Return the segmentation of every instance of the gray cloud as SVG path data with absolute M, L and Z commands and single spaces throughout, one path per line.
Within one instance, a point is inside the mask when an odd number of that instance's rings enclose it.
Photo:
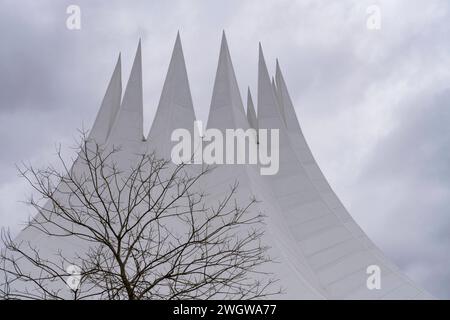
M 450 6 L 447 0 L 423 1 L 378 1 L 382 15 L 382 29 L 375 32 L 366 30 L 366 8 L 374 1 L 271 1 L 267 0 L 214 2 L 192 1 L 151 2 L 147 1 L 77 1 L 82 11 L 82 31 L 70 31 L 65 28 L 66 7 L 74 1 L 9 1 L 2 2 L 0 29 L 4 30 L 0 50 L 0 134 L 1 138 L 0 171 L 0 224 L 18 230 L 21 223 L 31 211 L 19 203 L 31 191 L 17 178 L 14 163 L 27 160 L 37 165 L 54 161 L 54 145 L 61 142 L 69 154 L 77 129 L 84 125 L 87 129 L 93 121 L 119 52 L 122 51 L 123 77 L 126 82 L 138 38 L 143 40 L 145 127 L 147 131 L 156 108 L 177 29 L 181 34 L 197 117 L 206 121 L 210 102 L 222 28 L 226 31 L 243 98 L 248 84 L 256 93 L 257 41 L 262 41 L 266 59 L 273 70 L 275 57 L 279 58 L 305 134 L 325 174 L 355 218 L 381 248 L 413 278 L 439 297 L 450 297 L 450 248 L 448 215 L 450 206 L 449 121 L 450 46 L 448 42 Z
M 450 246 L 450 223 L 448 219 L 450 212 L 450 131 L 449 127 L 450 113 L 448 103 L 450 96 L 450 88 L 445 90 L 432 93 L 429 97 L 416 101 L 408 101 L 408 111 L 401 114 L 401 119 L 390 134 L 378 142 L 371 152 L 370 159 L 363 168 L 357 182 L 364 188 L 357 207 L 365 207 L 364 201 L 375 201 L 375 205 L 367 210 L 366 214 L 371 215 L 373 220 L 378 220 L 377 227 L 368 225 L 379 240 L 379 243 L 393 260 L 413 277 L 421 280 L 429 290 L 443 296 L 448 296 L 448 285 L 450 278 L 447 270 L 450 262 L 449 256 L 446 252 Z

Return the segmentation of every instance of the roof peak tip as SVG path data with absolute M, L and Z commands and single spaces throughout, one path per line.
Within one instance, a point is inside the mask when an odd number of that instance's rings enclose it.
M 277 60 L 276 58 L 276 66 L 275 75 L 277 79 L 278 82 L 280 77 L 282 78 L 283 77 L 281 69 L 279 62 L 278 58 Z
M 139 39 L 136 51 L 136 56 L 141 54 L 141 38 L 139 38 Z
M 119 71 L 117 72 L 121 72 L 121 53 L 120 51 L 115 65 L 114 72 Z
M 247 95 L 247 99 L 253 100 L 252 97 L 250 86 L 248 86 Z
M 248 86 L 247 95 L 248 98 L 252 99 L 252 96 L 250 86 Z
M 260 63 L 262 62 L 265 66 L 266 64 L 265 59 L 262 47 L 261 42 L 259 42 L 259 59 Z
M 222 36 L 221 41 L 222 47 L 224 44 L 227 48 L 228 47 L 227 38 L 225 32 L 225 30 L 222 31 Z
M 259 51 L 258 49 L 259 55 L 259 59 L 263 61 L 265 63 L 264 53 L 263 50 L 261 42 L 259 42 Z
M 228 44 L 227 39 L 225 33 L 223 33 L 221 41 L 220 49 L 219 60 L 222 56 L 225 57 L 229 57 L 231 60 Z
M 178 49 L 182 49 L 181 38 L 180 33 L 178 30 L 176 37 L 175 43 L 174 50 L 178 48 Z

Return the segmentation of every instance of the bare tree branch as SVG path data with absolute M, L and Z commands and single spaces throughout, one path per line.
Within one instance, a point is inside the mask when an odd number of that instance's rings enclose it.
M 262 244 L 264 215 L 254 210 L 257 199 L 251 198 L 244 205 L 235 201 L 239 183 L 232 185 L 228 193 L 215 205 L 201 189 L 201 178 L 213 171 L 211 167 L 176 165 L 150 154 L 137 155 L 133 167 L 122 169 L 116 161 L 121 151 L 114 147 L 105 149 L 83 137 L 77 158 L 72 168 L 65 162 L 59 148 L 57 154 L 63 169 L 58 171 L 52 165 L 40 170 L 24 164 L 17 169 L 40 197 L 30 199 L 28 203 L 39 213 L 28 223 L 26 232 L 32 233 L 36 242 L 13 239 L 8 231 L 2 230 L 1 237 L 4 246 L 0 254 L 0 298 L 9 299 L 256 299 L 281 293 L 272 274 L 264 272 L 263 266 L 274 261 L 267 254 L 268 247 Z M 66 284 L 70 275 L 66 269 L 70 264 L 80 267 L 80 275 L 74 275 L 79 284 L 71 289 Z

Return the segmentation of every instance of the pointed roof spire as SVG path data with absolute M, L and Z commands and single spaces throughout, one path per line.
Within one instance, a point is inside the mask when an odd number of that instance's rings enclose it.
M 148 143 L 151 148 L 162 150 L 161 156 L 165 157 L 171 155 L 165 151 L 171 152 L 171 135 L 172 131 L 178 128 L 184 128 L 192 131 L 194 125 L 195 115 L 184 56 L 181 41 L 180 33 L 178 31 L 177 35 L 159 103 L 148 137 Z
M 280 103 L 281 104 L 285 114 L 286 124 L 289 130 L 295 129 L 301 131 L 300 127 L 292 101 L 290 96 L 283 76 L 280 68 L 278 58 L 276 61 L 276 73 L 275 78 L 276 76 L 277 91 Z
M 119 56 L 112 75 L 95 121 L 89 134 L 89 139 L 95 140 L 96 143 L 101 144 L 105 143 L 115 119 L 120 106 L 122 91 L 121 68 L 121 56 L 119 52 Z
M 212 127 L 220 129 L 233 128 L 247 128 L 248 124 L 241 96 L 235 74 L 226 38 L 225 31 L 222 35 L 221 45 L 217 70 L 214 85 L 213 92 L 208 121 L 208 127 Z
M 141 45 L 141 41 L 139 38 L 139 41 L 135 57 L 121 105 L 109 138 L 114 143 L 118 143 L 122 141 L 142 141 L 143 135 L 143 99 L 142 76 Z
M 279 109 L 281 115 L 285 124 L 286 124 L 286 117 L 283 104 L 281 100 L 281 98 L 279 94 L 279 89 L 276 84 L 274 76 L 272 76 L 272 86 L 275 97 L 277 101 L 277 105 Z
M 258 76 L 258 122 L 260 127 L 264 128 L 268 128 L 270 122 L 270 127 L 277 128 L 282 128 L 284 125 L 283 117 L 282 117 L 276 96 L 273 88 L 271 82 L 265 61 L 262 48 L 261 43 L 259 43 L 259 53 Z M 270 121 L 266 121 L 266 119 L 270 119 Z
M 257 119 L 257 118 L 254 106 L 253 101 L 251 94 L 250 87 L 248 87 L 247 96 L 247 117 L 249 124 L 251 128 L 256 129 L 258 128 Z

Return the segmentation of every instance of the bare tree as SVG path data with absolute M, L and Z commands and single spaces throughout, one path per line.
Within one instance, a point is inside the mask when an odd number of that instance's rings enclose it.
M 267 263 L 274 263 L 267 253 L 268 247 L 262 244 L 263 226 L 263 215 L 253 210 L 256 199 L 252 198 L 242 206 L 234 199 L 239 186 L 235 183 L 221 200 L 213 201 L 200 189 L 202 177 L 211 173 L 212 167 L 177 165 L 157 158 L 154 154 L 135 155 L 134 165 L 125 170 L 118 164 L 122 150 L 115 148 L 105 149 L 83 137 L 75 164 L 69 167 L 58 149 L 58 157 L 63 169 L 50 166 L 44 169 L 36 169 L 28 165 L 19 166 L 20 175 L 25 178 L 39 196 L 27 201 L 39 214 L 27 224 L 27 232 L 32 232 L 36 241 L 13 239 L 8 231 L 2 230 L 3 247 L 0 256 L 0 298 L 11 299 L 257 299 L 280 293 L 272 274 L 262 271 Z M 65 284 L 72 280 L 71 289 Z

